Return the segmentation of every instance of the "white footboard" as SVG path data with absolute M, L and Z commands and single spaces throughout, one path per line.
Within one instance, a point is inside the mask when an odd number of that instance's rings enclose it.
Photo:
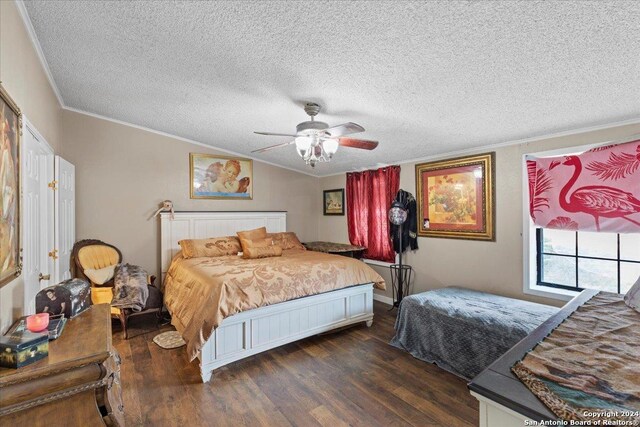
M 370 326 L 373 319 L 373 284 L 365 284 L 330 292 L 306 297 L 243 312 L 226 318 L 206 343 L 199 354 L 201 375 L 204 383 L 209 380 L 214 369 L 261 352 L 307 337 L 351 324 L 365 322 Z

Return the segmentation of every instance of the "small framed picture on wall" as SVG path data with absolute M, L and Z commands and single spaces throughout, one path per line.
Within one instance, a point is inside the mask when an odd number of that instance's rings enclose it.
M 324 190 L 323 195 L 323 215 L 345 215 L 344 200 L 344 189 L 333 189 L 331 190 Z

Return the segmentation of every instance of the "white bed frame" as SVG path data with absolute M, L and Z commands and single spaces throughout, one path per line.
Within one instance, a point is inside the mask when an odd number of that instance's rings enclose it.
M 371 326 L 373 319 L 373 284 L 369 283 L 253 309 L 226 318 L 214 332 L 198 354 L 202 381 L 206 382 L 210 380 L 213 370 L 230 363 L 279 346 L 307 337 L 355 323 L 366 322 L 367 326 Z M 246 230 L 265 226 L 268 232 L 279 232 L 286 231 L 286 212 L 176 212 L 173 220 L 169 213 L 161 213 L 161 260 L 163 281 L 173 256 L 180 250 L 178 241 L 182 239 L 193 239 L 233 235 L 238 231 Z

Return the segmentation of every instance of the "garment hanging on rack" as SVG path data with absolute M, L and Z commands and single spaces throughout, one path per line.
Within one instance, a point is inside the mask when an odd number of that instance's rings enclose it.
M 402 248 L 403 252 L 407 249 L 415 250 L 418 249 L 417 234 L 417 204 L 416 200 L 412 194 L 404 190 L 400 189 L 397 194 L 394 200 L 402 204 L 407 210 L 407 220 L 402 226 Z M 400 226 L 391 224 L 390 230 L 393 242 L 393 247 L 396 253 L 399 253 L 400 249 L 400 243 L 398 230 Z

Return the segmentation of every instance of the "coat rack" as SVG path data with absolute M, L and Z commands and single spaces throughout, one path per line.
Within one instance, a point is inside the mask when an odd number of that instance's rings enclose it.
M 412 267 L 408 265 L 403 265 L 402 259 L 403 253 L 402 241 L 403 225 L 407 221 L 408 213 L 406 207 L 400 201 L 394 201 L 388 213 L 388 218 L 391 223 L 398 226 L 399 240 L 400 244 L 399 249 L 399 262 L 390 266 L 391 277 L 392 281 L 392 288 L 394 299 L 392 309 L 399 306 L 402 300 L 406 294 L 411 280 L 412 272 Z

